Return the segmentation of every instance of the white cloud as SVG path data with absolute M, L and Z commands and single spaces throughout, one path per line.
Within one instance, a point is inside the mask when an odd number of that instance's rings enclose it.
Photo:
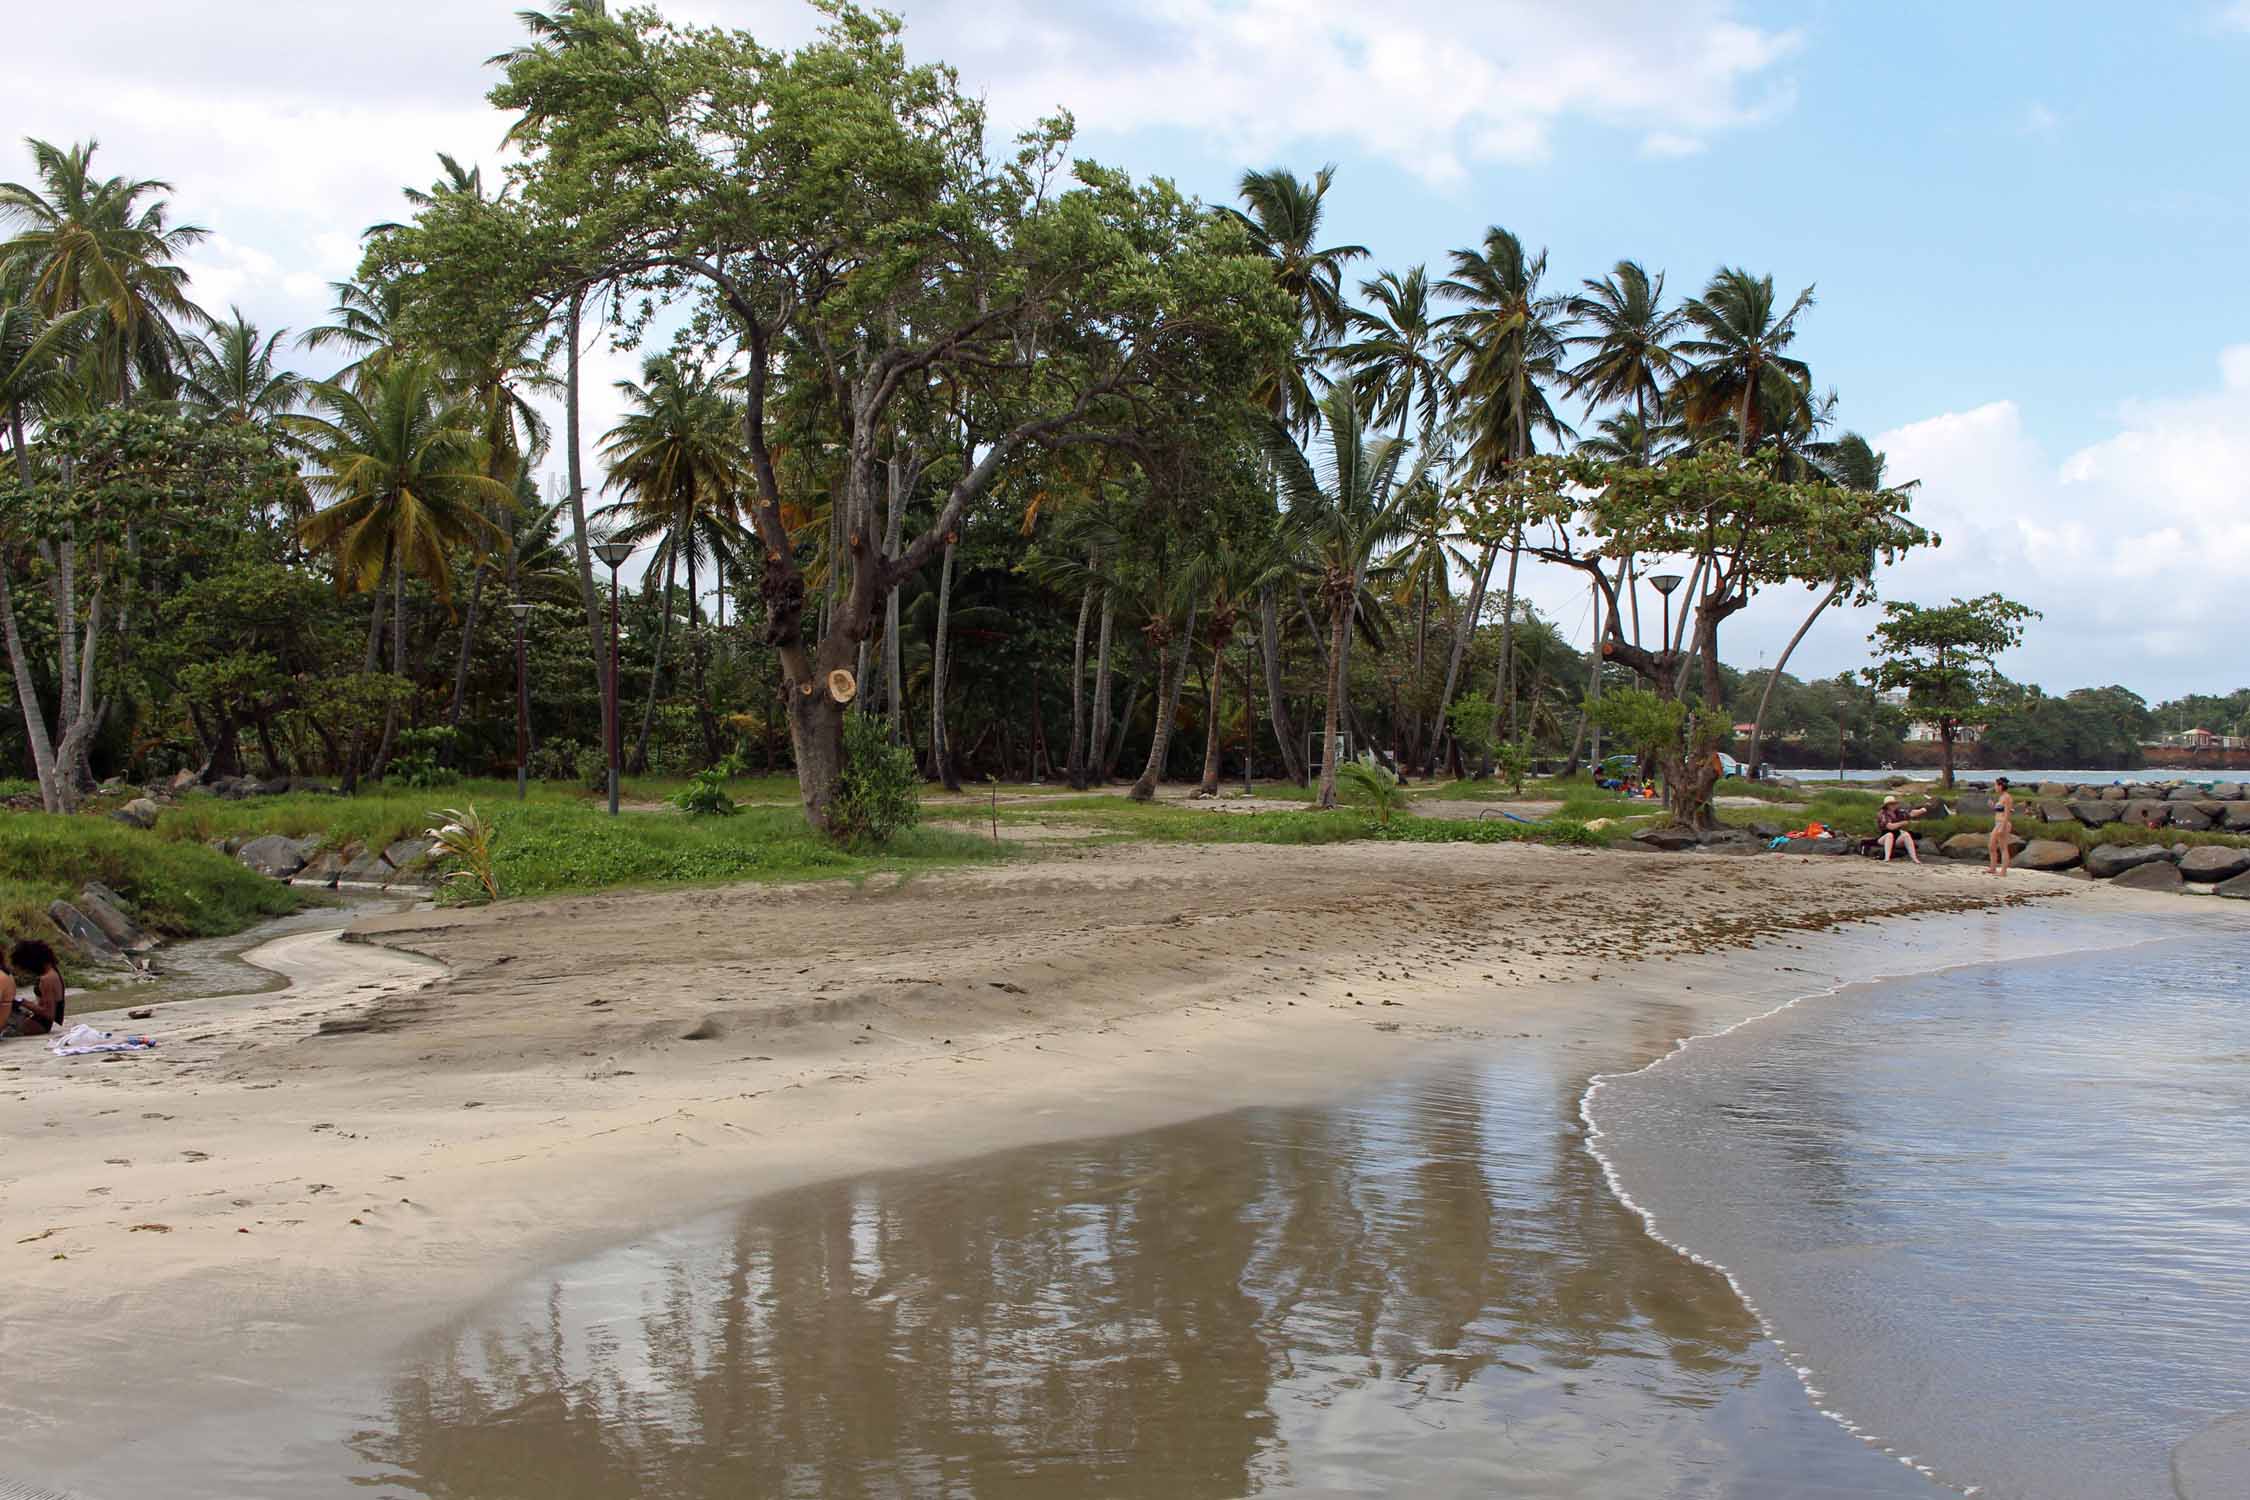
M 2215 18 L 2222 27 L 2250 32 L 2250 0 L 2232 0 L 2219 8 Z
M 2118 681 L 2159 698 L 2193 690 L 2225 691 L 2250 681 L 2239 645 L 2250 633 L 2250 344 L 2222 351 L 2216 387 L 2185 395 L 2134 400 L 2119 408 L 2116 430 L 2057 458 L 2027 435 L 2019 406 L 2007 400 L 1910 424 L 1875 436 L 1895 477 L 1920 477 L 1913 514 L 1945 537 L 1942 549 L 1908 559 L 1880 580 L 1885 597 L 1929 601 L 1999 590 L 2044 612 L 2005 669 L 2054 691 Z

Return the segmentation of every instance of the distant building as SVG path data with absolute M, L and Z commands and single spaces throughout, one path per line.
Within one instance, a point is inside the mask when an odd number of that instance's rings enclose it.
M 1917 720 L 1910 722 L 1904 737 L 1909 743 L 1936 743 L 1941 741 L 1942 735 L 1939 727 L 1934 721 Z M 1955 731 L 1954 740 L 1955 744 L 1973 744 L 1980 741 L 1985 729 L 1984 725 L 1961 724 Z

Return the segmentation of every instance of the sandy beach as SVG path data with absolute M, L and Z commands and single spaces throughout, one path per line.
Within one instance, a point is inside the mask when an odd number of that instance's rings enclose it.
M 34 1482 L 59 1471 L 59 1436 L 151 1427 L 223 1403 L 256 1402 L 383 1351 L 540 1267 L 790 1185 L 1046 1140 L 1137 1129 L 1255 1102 L 1317 1096 L 1348 1083 L 1525 1035 L 1653 1059 L 1675 1040 L 1846 978 L 2069 947 L 2074 913 L 2179 912 L 2179 900 L 2044 876 L 1994 882 L 1969 867 L 1889 868 L 1862 860 L 1649 855 L 1542 847 L 1113 848 L 910 882 L 634 893 L 365 919 L 347 944 L 317 933 L 284 938 L 254 957 L 292 977 L 285 991 L 159 1009 L 153 1055 L 59 1060 L 20 1042 L 0 1052 L 0 1220 L 6 1227 L 1 1361 L 19 1373 L 0 1395 L 0 1475 Z

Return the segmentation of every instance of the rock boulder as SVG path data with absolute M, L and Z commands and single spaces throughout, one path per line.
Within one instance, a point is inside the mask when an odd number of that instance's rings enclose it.
M 76 906 L 119 950 L 129 953 L 143 952 L 156 946 L 157 940 L 143 931 L 125 914 L 124 903 L 113 891 L 97 883 L 88 883 L 82 891 Z
M 2170 814 L 2170 827 L 2184 831 L 2204 831 L 2210 828 L 2212 820 L 2197 804 L 2188 802 L 2171 802 L 2166 804 Z
M 94 959 L 111 962 L 122 961 L 123 954 L 101 929 L 76 907 L 66 901 L 56 900 L 49 907 L 49 917 L 71 942 Z
M 408 873 L 417 871 L 426 863 L 433 844 L 430 839 L 404 839 L 393 842 L 383 852 L 383 858 L 394 870 Z
M 236 857 L 243 864 L 273 878 L 287 880 L 301 870 L 310 859 L 315 847 L 312 840 L 294 839 L 279 835 L 264 835 L 243 845 Z
M 2067 798 L 2071 791 L 2063 784 L 2052 781 L 2040 783 L 2036 790 L 2039 798 L 2059 800 Z
M 2225 810 L 2223 821 L 2227 830 L 2240 832 L 2250 831 L 2250 802 L 2237 802 L 2228 805 Z
M 2091 874 L 2100 879 L 2117 877 L 2133 869 L 2155 863 L 2170 864 L 2170 851 L 2159 845 L 2101 844 L 2086 852 L 2085 863 Z
M 2166 826 L 2170 817 L 2170 806 L 2166 802 L 2145 798 L 2129 800 L 2124 806 L 2122 821 L 2138 826 L 2152 828 Z
M 2166 801 L 2193 801 L 2202 799 L 2206 794 L 2200 786 L 2183 785 L 2169 788 L 2164 795 Z
M 1989 834 L 1966 832 L 1954 835 L 1944 841 L 1941 851 L 1945 858 L 1958 860 L 1986 860 L 1989 856 Z M 2015 854 L 2020 855 L 2026 847 L 2026 839 L 2011 834 L 2010 845 Z
M 154 827 L 163 810 L 158 803 L 148 797 L 140 797 L 127 802 L 113 814 L 118 820 L 136 828 L 146 830 Z
M 2139 865 L 2115 877 L 2114 886 L 2131 889 L 2178 892 L 2184 887 L 2184 881 L 2178 868 L 2167 861 L 2162 861 Z
M 2202 882 L 2222 882 L 2250 871 L 2250 849 L 2221 846 L 2203 846 L 2190 849 L 2179 861 L 2180 873 L 2188 880 Z
M 2214 784 L 2210 790 L 2209 795 L 2214 801 L 2229 802 L 2242 800 L 2244 796 L 2244 784 L 2233 782 L 2220 782 Z
M 2222 882 L 2215 887 L 2214 894 L 2233 899 L 2250 900 L 2250 874 L 2243 874 Z
M 2014 858 L 2015 867 L 2037 871 L 2063 871 L 2081 864 L 2082 854 L 2078 845 L 2064 840 L 2035 839 L 2029 842 Z
M 338 872 L 337 879 L 340 884 L 365 886 L 382 885 L 392 877 L 393 870 L 382 858 L 379 852 L 367 849 L 350 859 Z
M 1699 841 L 1697 831 L 1685 827 L 1671 826 L 1641 830 L 1633 835 L 1633 841 L 1644 846 L 1669 852 L 1695 847 Z
M 2120 785 L 2113 784 L 2100 790 L 2100 796 L 2106 800 L 2121 802 L 2129 799 L 2128 789 Z
M 2116 802 L 2091 799 L 2079 799 L 2068 804 L 2068 810 L 2077 821 L 2089 827 L 2100 827 L 2118 821 L 2123 813 L 2123 805 Z

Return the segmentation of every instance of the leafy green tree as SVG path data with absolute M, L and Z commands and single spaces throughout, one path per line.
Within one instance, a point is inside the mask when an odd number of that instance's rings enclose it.
M 1897 600 L 1885 605 L 1885 616 L 1869 638 L 1883 655 L 1874 672 L 1882 689 L 1906 689 L 1908 713 L 1937 727 L 1941 744 L 1942 784 L 1950 790 L 1954 780 L 1954 747 L 1962 724 L 1974 720 L 1992 699 L 1997 680 L 1996 657 L 2021 643 L 2025 621 L 2039 618 L 2039 612 L 1995 592 L 1968 600 L 1955 599 L 1945 606 L 1923 606 Z
M 1172 190 L 1079 162 L 1064 181 L 1068 128 L 1054 121 L 999 161 L 986 152 L 983 111 L 945 68 L 907 63 L 894 20 L 839 4 L 818 40 L 793 52 L 770 49 L 742 32 L 672 28 L 648 12 L 630 13 L 588 47 L 535 47 L 512 56 L 494 102 L 518 115 L 524 158 L 502 205 L 426 207 L 401 242 L 435 297 L 553 296 L 604 285 L 628 299 L 689 298 L 697 327 L 744 364 L 744 437 L 757 487 L 749 515 L 765 554 L 761 613 L 789 686 L 798 775 L 809 821 L 823 827 L 841 768 L 843 705 L 826 686 L 852 664 L 890 587 L 929 564 L 1009 463 L 1046 445 L 1100 445 L 1131 454 L 1271 368 L 1292 330 L 1269 273 L 1237 226 L 1218 222 Z M 798 444 L 834 443 L 839 585 L 834 605 L 808 619 L 804 568 L 785 516 L 774 428 L 798 384 L 819 393 L 800 410 L 823 415 Z M 962 418 L 959 471 L 919 533 L 889 547 L 878 509 L 911 410 L 947 393 Z
M 177 398 L 183 410 L 206 420 L 264 425 L 292 409 L 303 396 L 304 378 L 280 363 L 276 352 L 289 335 L 286 328 L 265 336 L 235 308 L 228 322 L 217 325 L 208 336 L 186 338 Z

